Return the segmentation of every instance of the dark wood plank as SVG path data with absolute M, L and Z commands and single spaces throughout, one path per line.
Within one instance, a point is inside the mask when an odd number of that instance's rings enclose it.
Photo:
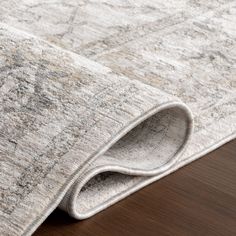
M 71 218 L 65 213 L 59 210 L 55 210 L 41 226 L 33 236 L 76 236 L 80 235 L 87 236 L 102 236 L 111 235 L 115 236 L 160 235 L 182 236 L 189 235 L 209 235 L 236 236 L 236 140 L 234 140 L 202 158 L 147 187 L 129 197 L 106 210 L 87 220 L 79 222 Z

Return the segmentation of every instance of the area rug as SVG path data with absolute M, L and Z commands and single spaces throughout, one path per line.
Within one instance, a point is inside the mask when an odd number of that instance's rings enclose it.
M 36 229 L 55 208 L 59 207 L 77 219 L 84 219 L 90 217 L 134 192 L 182 167 L 236 137 L 236 2 L 232 0 L 216 0 L 210 1 L 180 0 L 116 1 L 102 0 L 83 1 L 73 0 L 25 1 L 1 0 L 0 5 L 0 173 L 0 236 L 31 235 Z

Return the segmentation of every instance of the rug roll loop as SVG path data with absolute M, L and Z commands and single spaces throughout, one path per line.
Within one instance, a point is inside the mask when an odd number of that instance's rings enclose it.
M 133 180 L 136 180 L 140 176 L 151 176 L 158 175 L 166 171 L 170 168 L 178 161 L 190 139 L 192 132 L 193 124 L 190 111 L 183 103 L 169 100 L 170 102 L 158 105 L 135 120 L 130 125 L 123 134 L 118 134 L 114 136 L 113 146 L 109 146 L 107 151 L 101 155 L 90 165 L 86 169 L 79 177 L 76 182 L 67 193 L 59 206 L 62 210 L 66 211 L 72 216 L 78 219 L 85 219 L 95 214 L 113 204 L 126 196 L 130 192 Z

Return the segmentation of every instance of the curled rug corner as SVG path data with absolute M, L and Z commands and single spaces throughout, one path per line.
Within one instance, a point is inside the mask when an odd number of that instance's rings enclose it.
M 191 114 L 186 106 L 180 102 L 171 101 L 166 104 L 162 104 L 144 113 L 137 119 L 136 119 L 121 133 L 116 134 L 111 142 L 113 145 L 107 145 L 105 153 L 100 154 L 99 158 L 89 165 L 86 169 L 79 177 L 63 199 L 59 207 L 77 219 L 85 219 L 95 214 L 121 199 L 123 194 L 126 196 L 130 189 L 132 182 L 139 176 L 153 176 L 163 173 L 169 169 L 177 162 L 185 148 L 191 136 L 193 126 L 192 121 Z
M 126 176 L 152 176 L 166 171 L 176 162 L 183 151 L 191 135 L 193 126 L 191 112 L 181 101 L 155 88 L 114 73 L 108 68 L 67 51 L 63 50 L 33 36 L 1 23 L 0 28 L 1 52 L 0 59 L 2 63 L 1 72 L 0 91 L 1 117 L 0 121 L 1 173 L 0 178 L 1 190 L 0 235 L 30 235 L 60 202 L 64 198 L 59 206 L 75 217 L 82 219 L 90 216 L 109 205 L 105 203 L 110 196 L 100 190 L 92 196 L 87 185 L 80 191 L 82 185 L 91 178 L 101 172 L 118 172 Z M 112 194 L 118 196 L 121 191 L 120 180 L 124 186 L 129 187 L 129 181 L 110 176 L 107 188 L 112 182 L 113 188 Z M 100 178 L 104 178 L 104 173 L 95 182 Z

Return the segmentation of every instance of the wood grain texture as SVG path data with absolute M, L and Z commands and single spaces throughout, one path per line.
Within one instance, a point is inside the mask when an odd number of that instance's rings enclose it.
M 101 236 L 112 235 L 116 236 L 159 235 L 214 235 L 231 236 L 236 235 L 236 157 L 236 140 L 234 140 L 202 158 L 136 193 L 124 200 L 104 211 L 87 220 L 79 222 L 71 218 L 65 213 L 59 210 L 54 211 L 35 233 L 34 236 L 79 236 L 77 235 L 90 236 L 94 235 Z

